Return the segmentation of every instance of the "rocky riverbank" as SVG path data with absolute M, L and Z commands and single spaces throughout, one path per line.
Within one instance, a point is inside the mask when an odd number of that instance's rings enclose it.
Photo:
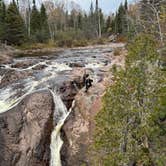
M 65 142 L 63 147 L 61 151 L 63 164 L 65 166 L 73 166 L 84 165 L 88 166 L 92 165 L 90 163 L 91 159 L 89 155 L 90 146 L 91 146 L 93 142 L 93 138 L 95 127 L 95 117 L 102 107 L 102 98 L 104 94 L 106 89 L 112 84 L 113 84 L 113 76 L 110 72 L 110 68 L 105 67 L 100 74 L 100 78 L 87 93 L 85 93 L 85 89 L 80 90 L 75 97 L 76 104 L 68 119 L 62 129 Z M 115 58 L 112 62 L 113 63 L 119 66 L 124 67 L 124 59 L 123 55 Z
M 39 56 L 37 57 L 48 55 L 52 55 L 53 53 L 55 57 L 55 54 L 58 55 L 64 51 L 65 49 L 66 48 L 52 47 L 49 48 L 45 47 L 41 48 L 23 49 L 17 49 L 13 47 L 4 45 L 5 44 L 0 44 L 0 64 L 9 63 L 11 63 L 13 59 L 13 58 L 18 57 L 32 57 Z M 95 47 L 96 48 L 105 48 L 110 46 L 109 42 L 108 44 L 98 45 L 93 45 L 82 47 L 75 47 L 71 49 L 73 50 L 80 49 L 87 48 L 85 49 L 90 49 Z M 111 47 L 116 49 L 118 46 L 118 48 L 122 48 L 124 47 L 124 43 L 111 43 Z
M 64 103 L 68 109 L 71 107 L 73 100 L 75 100 L 75 106 L 66 121 L 61 131 L 61 135 L 64 142 L 61 152 L 62 165 L 67 166 L 90 165 L 90 159 L 88 155 L 88 149 L 92 141 L 93 133 L 95 126 L 94 117 L 100 110 L 102 106 L 102 97 L 107 87 L 113 83 L 113 77 L 110 71 L 111 66 L 115 64 L 122 67 L 124 66 L 124 57 L 125 53 L 118 56 L 114 56 L 114 51 L 117 47 L 123 49 L 124 45 L 120 44 L 118 45 L 112 44 L 104 46 L 101 46 L 81 48 L 67 49 L 57 54 L 43 55 L 40 57 L 35 57 L 13 58 L 10 62 L 2 64 L 0 70 L 1 81 L 0 82 L 0 112 L 1 110 L 0 119 L 0 165 L 11 166 L 30 166 L 28 165 L 36 166 L 40 165 L 45 166 L 49 165 L 50 157 L 50 150 L 51 134 L 56 123 L 56 119 L 54 116 L 55 107 L 52 96 L 49 89 L 56 90 L 60 95 Z M 89 73 L 94 82 L 92 88 L 89 89 L 88 93 L 85 93 L 83 82 L 83 76 L 85 73 Z

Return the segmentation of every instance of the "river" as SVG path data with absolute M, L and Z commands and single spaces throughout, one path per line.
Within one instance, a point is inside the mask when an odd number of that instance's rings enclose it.
M 36 57 L 30 57 L 14 58 L 12 63 L 6 64 L 1 64 L 0 69 L 0 113 L 7 111 L 14 107 L 25 97 L 29 94 L 36 91 L 44 89 L 49 89 L 51 92 L 54 100 L 55 106 L 54 115 L 54 119 L 57 123 L 52 133 L 50 149 L 51 149 L 51 155 L 50 166 L 61 166 L 60 150 L 63 144 L 61 137 L 60 131 L 73 106 L 68 111 L 62 100 L 58 91 L 58 86 L 62 84 L 66 80 L 70 77 L 75 74 L 73 72 L 83 69 L 89 72 L 91 77 L 94 81 L 94 83 L 100 81 L 100 74 L 101 70 L 105 67 L 111 67 L 112 63 L 111 54 L 112 56 L 113 47 L 106 45 L 104 46 L 100 46 L 80 48 L 70 49 L 65 49 L 58 53 Z

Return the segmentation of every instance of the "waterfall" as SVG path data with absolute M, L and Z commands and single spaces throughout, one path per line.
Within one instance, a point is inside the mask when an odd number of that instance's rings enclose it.
M 74 106 L 74 101 L 71 108 L 69 111 L 68 111 L 61 98 L 59 95 L 52 91 L 50 92 L 52 93 L 55 105 L 54 116 L 54 121 L 57 123 L 56 126 L 53 131 L 51 137 L 51 143 L 50 147 L 51 151 L 51 155 L 50 166 L 61 166 L 61 159 L 60 152 L 63 144 L 63 140 L 61 138 L 61 133 L 60 131 L 64 123 L 71 111 Z

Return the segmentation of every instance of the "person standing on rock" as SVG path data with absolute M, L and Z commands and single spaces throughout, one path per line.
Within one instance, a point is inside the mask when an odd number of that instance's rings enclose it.
M 84 73 L 83 78 L 83 86 L 87 85 L 86 84 L 86 80 L 89 76 L 89 74 Z
M 89 88 L 93 85 L 92 84 L 93 80 L 89 77 L 89 73 L 88 75 L 87 73 L 84 79 L 86 80 L 84 80 L 85 84 L 85 92 L 87 93 Z

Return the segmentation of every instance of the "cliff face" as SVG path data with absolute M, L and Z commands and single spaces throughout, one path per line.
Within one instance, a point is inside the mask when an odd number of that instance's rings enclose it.
M 89 149 L 92 142 L 95 126 L 95 122 L 94 120 L 97 113 L 101 110 L 102 106 L 102 97 L 108 84 L 110 84 L 109 79 L 109 77 L 105 78 L 102 79 L 104 80 L 94 85 L 93 86 L 93 87 L 89 89 L 88 93 L 83 92 L 86 90 L 82 89 L 76 96 L 75 99 L 76 103 L 75 107 L 71 113 L 63 128 L 63 135 L 65 143 L 61 151 L 63 164 L 65 166 L 76 166 L 84 164 L 86 165 L 90 165 L 90 157 L 88 154 Z
M 110 71 L 110 67 L 106 66 L 98 71 L 98 78 L 91 88 L 90 88 L 88 92 L 86 94 L 84 88 L 77 93 L 75 99 L 76 103 L 75 107 L 72 111 L 65 124 L 62 130 L 62 134 L 64 142 L 65 142 L 61 151 L 62 159 L 63 166 L 75 166 L 82 165 L 91 166 L 91 159 L 89 153 L 90 148 L 93 142 L 93 138 L 95 129 L 95 118 L 98 112 L 101 110 L 102 106 L 102 98 L 108 86 L 109 87 L 114 82 L 114 78 Z M 112 64 L 115 64 L 120 67 L 124 67 L 124 56 L 118 56 L 112 58 Z
M 9 166 L 30 166 L 28 165 L 35 166 L 40 165 L 44 166 L 49 165 L 50 155 L 49 144 L 50 146 L 50 136 L 53 129 L 52 122 L 53 108 L 54 106 L 51 94 L 47 91 L 42 91 L 31 94 L 24 99 L 14 108 L 7 112 L 0 114 L 0 165 Z
M 53 97 L 48 90 L 43 90 L 28 95 L 16 106 L 10 110 L 4 113 L 0 114 L 0 165 L 11 166 L 30 166 L 28 165 L 37 166 L 48 166 L 50 159 L 50 150 L 51 134 L 54 128 L 53 124 L 56 124 L 56 122 L 53 123 L 53 118 L 54 104 Z M 67 108 L 70 108 L 75 96 L 78 92 L 83 86 L 83 81 L 82 77 L 83 73 L 83 70 L 76 70 L 72 76 L 61 84 L 57 85 L 57 89 L 60 93 L 61 97 Z M 76 84 L 77 88 L 73 85 Z

